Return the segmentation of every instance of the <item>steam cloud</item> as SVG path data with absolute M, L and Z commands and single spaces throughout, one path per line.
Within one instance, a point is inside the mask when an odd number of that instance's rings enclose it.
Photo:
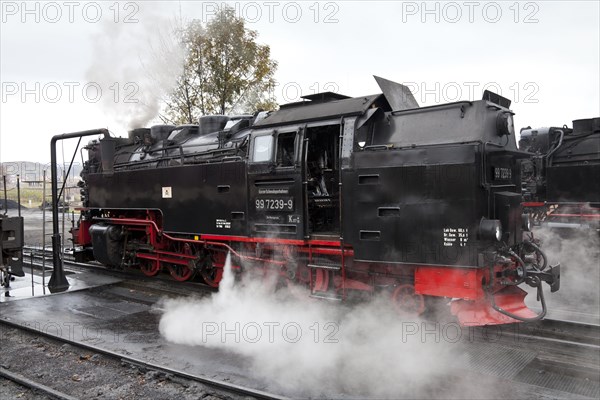
M 228 260 L 219 292 L 203 299 L 167 299 L 160 304 L 162 315 L 159 326 L 160 333 L 169 341 L 180 344 L 203 346 L 228 350 L 249 358 L 252 364 L 251 372 L 257 377 L 295 396 L 329 397 L 349 394 L 360 397 L 393 398 L 423 396 L 423 391 L 428 384 L 440 389 L 436 378 L 449 372 L 448 364 L 461 359 L 456 348 L 442 338 L 430 336 L 424 339 L 421 334 L 409 335 L 419 323 L 412 321 L 402 322 L 398 315 L 389 305 L 389 298 L 379 298 L 351 309 L 326 304 L 291 295 L 289 291 L 272 291 L 273 287 L 262 280 L 246 279 L 236 283 Z M 238 323 L 241 335 L 237 340 L 232 333 L 222 338 L 222 327 L 232 330 Z M 298 325 L 302 330 L 300 339 L 297 334 Z M 262 334 L 257 340 L 258 325 Z M 266 326 L 274 326 L 271 334 Z M 435 394 L 428 392 L 427 398 Z
M 561 287 L 559 291 L 554 293 L 549 293 L 546 297 L 549 312 L 548 317 L 561 319 L 566 318 L 576 319 L 580 322 L 589 322 L 600 323 L 600 291 L 598 285 L 600 281 L 600 236 L 592 229 L 552 229 L 543 227 L 535 231 L 535 236 L 542 240 L 542 248 L 547 255 L 551 265 L 561 263 Z M 535 296 L 530 294 L 527 298 L 527 304 L 536 307 Z
M 151 12 L 151 7 L 141 8 L 137 23 L 115 23 L 109 19 L 102 23 L 100 32 L 94 37 L 93 62 L 86 72 L 87 82 L 99 85 L 102 91 L 99 104 L 103 107 L 104 111 L 127 129 L 145 127 L 150 121 L 158 116 L 162 100 L 175 86 L 183 67 L 184 50 L 174 35 L 177 25 L 174 19 L 170 20 L 161 15 L 156 15 Z

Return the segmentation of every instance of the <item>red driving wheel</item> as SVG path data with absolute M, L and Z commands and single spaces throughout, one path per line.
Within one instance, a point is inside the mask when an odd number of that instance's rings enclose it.
M 189 280 L 193 275 L 193 270 L 186 266 L 177 264 L 173 264 L 168 266 L 169 271 L 171 276 L 176 280 L 181 282 Z
M 180 264 L 176 264 L 172 263 L 167 265 L 171 276 L 177 281 L 181 282 L 186 281 L 192 278 L 195 271 L 187 265 Z M 191 246 L 187 243 L 182 245 L 178 243 L 174 243 L 172 246 L 172 251 L 177 253 L 189 255 L 193 254 Z
M 140 259 L 140 268 L 143 274 L 149 277 L 152 277 L 157 275 L 160 271 L 161 270 L 160 263 L 158 260 L 143 259 Z
M 205 283 L 210 286 L 215 288 L 218 287 L 221 280 L 223 276 L 223 270 L 225 262 L 225 253 L 217 252 L 212 254 L 207 254 L 206 259 L 203 266 L 201 270 L 201 275 Z

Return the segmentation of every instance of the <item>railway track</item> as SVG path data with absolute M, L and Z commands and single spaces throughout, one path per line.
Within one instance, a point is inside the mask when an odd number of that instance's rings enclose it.
M 54 399 L 65 400 L 77 400 L 77 398 L 64 393 L 49 387 L 45 385 L 30 379 L 22 375 L 8 370 L 0 366 L 0 377 L 4 378 L 26 388 L 28 388 L 33 391 L 47 396 Z
M 593 349 L 600 349 L 600 326 L 596 325 L 551 319 L 546 319 L 534 323 L 525 325 L 525 329 L 521 329 L 520 334 L 524 337 L 529 337 L 544 341 L 586 347 Z
M 480 336 L 492 340 L 501 337 L 512 341 L 529 342 L 533 341 L 543 343 L 579 347 L 600 350 L 600 325 L 581 323 L 547 318 L 540 321 L 505 325 L 496 325 L 477 327 L 473 328 Z
M 7 327 L 27 332 L 37 336 L 71 346 L 76 349 L 92 352 L 139 369 L 143 371 L 152 371 L 180 382 L 196 382 L 212 390 L 218 395 L 223 395 L 224 397 L 266 399 L 286 399 L 286 397 L 247 387 L 223 381 L 195 375 L 153 363 L 144 361 L 108 350 L 94 345 L 84 343 L 66 338 L 62 338 L 40 330 L 2 319 L 0 319 L 0 327 Z M 45 394 L 50 397 L 54 398 L 71 400 L 77 398 L 70 395 L 54 389 L 35 380 L 0 366 L 0 376 L 21 385 Z

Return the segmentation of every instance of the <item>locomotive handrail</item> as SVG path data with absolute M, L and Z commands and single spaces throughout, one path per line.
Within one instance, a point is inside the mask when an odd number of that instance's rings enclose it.
M 140 165 L 156 163 L 160 161 L 175 159 L 179 158 L 182 160 L 182 164 L 185 164 L 186 159 L 193 158 L 199 156 L 210 156 L 219 153 L 236 152 L 239 148 L 229 148 L 227 149 L 214 149 L 201 152 L 185 153 L 182 155 L 169 155 L 159 158 L 144 160 L 129 161 L 124 163 L 115 164 L 115 168 L 116 167 L 122 168 L 135 165 L 138 166 Z M 191 146 L 193 145 L 187 146 L 180 145 L 181 148 L 197 147 L 197 145 Z M 131 154 L 143 153 L 140 151 L 128 152 Z M 159 149 L 152 151 L 153 152 L 159 151 Z M 207 159 L 206 162 L 210 162 Z
M 342 286 L 342 297 L 345 301 L 347 295 L 346 290 L 346 273 L 344 243 L 344 222 L 342 209 L 343 203 L 343 178 L 342 161 L 344 154 L 344 149 L 343 145 L 340 145 L 338 158 L 339 162 L 338 167 L 338 187 L 339 221 L 340 240 L 341 260 Z M 347 123 L 352 124 L 352 129 L 350 134 L 352 137 L 352 142 L 354 142 L 354 133 L 356 129 L 356 123 L 357 119 L 348 118 L 348 122 L 342 117 L 340 121 L 340 127 L 339 142 L 340 144 L 344 143 L 345 125 Z
M 115 164 L 115 167 L 124 168 L 129 166 L 150 164 L 165 160 L 169 160 L 177 158 L 180 158 L 182 164 L 185 164 L 185 158 L 194 158 L 194 157 L 207 155 L 208 156 L 220 153 L 232 152 L 236 154 L 247 139 L 248 135 L 242 139 L 238 141 L 242 144 L 233 148 L 216 148 L 208 150 L 204 150 L 185 153 L 183 149 L 198 147 L 203 147 L 214 146 L 216 143 L 206 144 L 197 144 L 193 143 L 188 145 L 185 144 L 192 138 L 189 138 L 184 142 L 178 145 L 169 146 L 147 151 L 142 147 L 139 148 L 133 151 L 124 151 L 119 154 L 128 154 L 132 155 L 137 154 L 149 154 L 166 150 L 173 148 L 180 148 L 180 155 L 163 155 L 160 159 L 136 160 Z
M 363 150 L 388 150 L 393 148 L 393 145 L 391 144 L 383 144 L 379 145 L 371 145 L 363 147 Z
M 308 152 L 309 138 L 306 137 L 307 124 L 302 127 L 302 131 L 299 135 L 300 140 L 302 140 L 302 144 L 300 147 L 301 155 L 300 153 L 301 167 L 302 195 L 303 201 L 302 208 L 303 206 L 303 212 L 306 217 L 303 220 L 303 228 L 304 238 L 307 239 L 310 237 L 308 232 L 309 226 L 309 217 L 308 211 L 309 207 L 308 202 L 308 175 L 307 166 Z M 312 254 L 310 257 L 312 258 Z
M 244 159 L 240 156 L 226 156 L 221 160 L 222 162 L 229 161 L 241 161 Z
M 452 142 L 437 144 L 420 144 L 398 145 L 393 143 L 387 144 L 372 145 L 366 146 L 360 149 L 360 151 L 364 151 L 367 147 L 378 146 L 388 146 L 388 150 L 399 151 L 418 149 L 436 148 L 446 146 L 468 145 L 472 144 L 475 145 L 480 145 L 483 143 L 482 140 L 468 140 L 470 141 L 458 142 Z M 501 148 L 503 145 L 496 144 L 491 142 Z
M 551 156 L 560 148 L 563 142 L 564 134 L 564 130 L 560 129 L 558 129 L 555 131 L 560 132 L 560 136 L 558 144 L 544 156 L 544 157 L 546 161 L 546 167 L 548 167 L 552 164 L 551 160 Z
M 180 151 L 180 160 L 183 165 L 184 161 L 184 158 L 183 145 L 172 145 L 170 146 L 162 147 L 162 149 L 159 149 L 162 151 L 163 155 L 166 155 L 166 150 L 178 148 Z M 172 158 L 176 158 L 176 156 L 171 156 Z

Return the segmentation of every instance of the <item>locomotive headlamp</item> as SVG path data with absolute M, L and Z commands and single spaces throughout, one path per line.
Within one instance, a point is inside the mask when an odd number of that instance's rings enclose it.
M 500 220 L 494 220 L 483 218 L 480 222 L 479 229 L 479 234 L 481 239 L 486 240 L 493 240 L 500 241 L 502 238 L 502 226 Z
M 530 232 L 531 230 L 531 219 L 529 214 L 522 214 L 522 229 L 525 231 Z
M 500 136 L 510 135 L 515 133 L 514 128 L 514 123 L 513 118 L 511 112 L 506 111 L 498 113 L 496 120 L 496 125 L 497 135 Z

